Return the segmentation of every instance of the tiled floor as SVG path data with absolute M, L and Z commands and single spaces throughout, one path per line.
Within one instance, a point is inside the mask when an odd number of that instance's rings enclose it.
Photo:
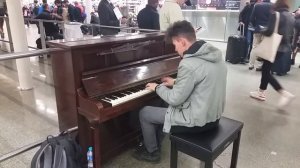
M 300 133 L 299 129 L 300 121 L 300 105 L 299 101 L 300 93 L 299 85 L 300 77 L 300 69 L 294 66 L 288 76 L 280 77 L 276 77 L 282 84 L 285 88 L 295 94 L 298 98 L 287 108 L 286 112 L 280 112 L 276 110 L 276 107 L 279 96 L 270 86 L 268 90 L 268 100 L 265 102 L 259 102 L 249 98 L 248 92 L 258 88 L 260 77 L 260 73 L 248 70 L 246 65 L 234 65 L 228 64 L 228 73 L 227 102 L 225 116 L 242 121 L 245 123 L 242 135 L 238 165 L 239 168 L 296 168 L 300 167 Z M 44 138 L 48 135 L 57 133 L 58 129 L 55 98 L 52 77 L 51 65 L 49 60 L 44 61 L 34 56 L 31 60 L 32 73 L 34 84 L 34 89 L 27 91 L 20 91 L 17 89 L 18 83 L 15 61 L 8 61 L 0 62 L 0 124 L 1 128 L 0 133 L 0 155 L 4 154 L 10 151 Z M 162 153 L 162 160 L 160 164 L 149 164 L 134 160 L 131 156 L 131 150 L 127 151 L 105 164 L 105 168 L 151 168 L 165 168 L 169 167 L 169 140 L 165 137 Z M 30 161 L 36 149 L 1 163 L 0 168 L 26 168 L 30 166 Z M 180 158 L 179 167 L 186 168 L 200 167 L 198 161 L 180 153 Z M 215 167 L 224 168 L 229 167 L 231 152 L 231 146 L 215 162 Z M 34 28 L 27 29 L 27 31 L 31 45 L 37 36 Z M 213 43 L 225 53 L 226 47 L 226 43 Z

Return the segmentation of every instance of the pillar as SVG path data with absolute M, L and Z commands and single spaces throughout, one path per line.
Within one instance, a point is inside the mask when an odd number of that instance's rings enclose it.
M 21 1 L 19 0 L 6 0 L 8 13 L 9 17 L 9 22 L 11 31 L 12 39 L 14 50 L 14 52 L 27 52 L 28 50 L 28 45 L 25 27 L 24 26 L 24 21 L 22 13 Z M 21 59 L 17 59 L 16 62 L 18 74 L 20 89 L 23 90 L 28 90 L 33 88 L 31 72 L 31 66 L 29 58 L 23 58 Z

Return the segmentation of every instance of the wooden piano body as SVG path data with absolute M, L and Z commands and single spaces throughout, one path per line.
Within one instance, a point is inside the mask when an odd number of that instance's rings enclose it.
M 102 99 L 109 94 L 115 93 L 134 88 L 143 86 L 147 82 L 156 80 L 163 76 L 175 74 L 180 61 L 171 44 L 164 43 L 164 34 L 160 33 L 151 33 L 149 34 L 141 34 L 126 36 L 112 36 L 86 40 L 72 41 L 54 41 L 47 43 L 52 47 L 57 47 L 64 48 L 64 51 L 52 56 L 53 75 L 58 114 L 59 126 L 60 130 L 64 130 L 72 127 L 78 124 L 79 130 L 79 141 L 85 155 L 88 146 L 92 146 L 94 151 L 94 164 L 96 168 L 100 168 L 102 162 L 117 154 L 131 144 L 137 143 L 137 140 L 141 134 L 140 131 L 137 110 L 143 106 L 159 98 L 154 93 L 150 93 L 114 106 Z

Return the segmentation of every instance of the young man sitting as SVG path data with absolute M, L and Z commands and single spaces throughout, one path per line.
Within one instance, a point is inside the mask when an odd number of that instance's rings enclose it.
M 166 77 L 162 78 L 162 84 L 150 83 L 146 84 L 146 89 L 155 91 L 163 100 L 169 104 L 169 108 L 147 106 L 140 110 L 140 120 L 144 141 L 144 149 L 136 151 L 133 155 L 136 159 L 152 162 L 160 162 L 160 144 L 158 134 L 158 126 L 163 124 L 163 130 L 165 133 L 174 132 L 182 132 L 197 133 L 209 130 L 217 126 L 224 109 L 225 103 L 226 83 L 227 69 L 220 50 L 202 40 L 196 42 L 195 30 L 189 22 L 185 21 L 178 21 L 168 28 L 166 34 L 167 39 L 171 40 L 174 45 L 176 50 L 182 59 L 179 65 L 176 80 L 170 77 Z

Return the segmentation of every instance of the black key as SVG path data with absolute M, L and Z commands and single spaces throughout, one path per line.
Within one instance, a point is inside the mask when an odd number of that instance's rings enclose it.
M 116 96 L 120 98 L 127 96 L 126 95 L 119 93 L 115 93 L 114 96 Z
M 108 95 L 104 98 L 107 98 L 111 100 L 114 100 L 117 99 L 111 96 Z
M 102 98 L 104 99 L 100 99 L 106 101 L 110 102 L 112 101 L 106 98 Z

